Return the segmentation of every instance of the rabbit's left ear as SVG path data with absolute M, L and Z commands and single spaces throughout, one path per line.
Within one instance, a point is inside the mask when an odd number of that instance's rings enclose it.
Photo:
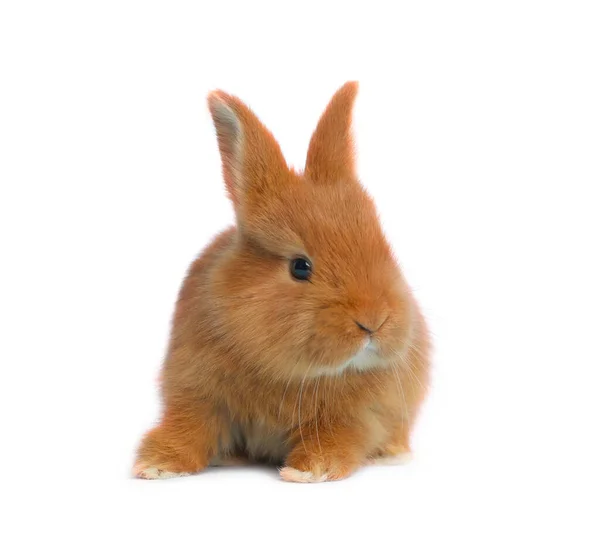
M 346 82 L 334 95 L 320 119 L 316 129 L 312 136 L 309 146 L 305 168 L 305 173 L 307 177 L 316 182 L 323 183 L 333 183 L 346 179 L 356 179 L 354 149 L 351 127 L 353 105 L 358 89 L 358 82 Z
M 210 93 L 208 97 L 208 104 L 215 126 L 222 163 L 224 180 L 238 217 L 245 212 L 244 207 L 252 204 L 252 200 L 263 196 L 285 184 L 291 174 L 278 144 L 272 135 L 251 110 L 235 96 L 218 90 Z

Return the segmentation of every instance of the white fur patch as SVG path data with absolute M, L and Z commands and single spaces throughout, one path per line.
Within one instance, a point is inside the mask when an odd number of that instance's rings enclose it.
M 328 480 L 328 476 L 324 474 L 320 476 L 315 476 L 312 472 L 308 471 L 301 471 L 291 467 L 285 467 L 280 470 L 280 475 L 282 479 L 289 482 L 306 483 L 316 483 L 323 482 Z
M 182 477 L 190 475 L 189 473 L 178 473 L 160 469 L 156 467 L 141 465 L 136 465 L 133 472 L 135 477 L 146 479 L 168 479 L 178 477 Z
M 377 344 L 373 339 L 367 338 L 360 349 L 347 361 L 339 368 L 339 371 L 343 371 L 350 367 L 354 368 L 358 371 L 365 371 L 381 365 L 382 364 L 382 360 L 379 354 Z
M 216 95 L 211 99 L 211 104 L 213 105 L 215 113 L 215 118 L 218 123 L 226 127 L 233 137 L 237 140 L 240 136 L 241 126 L 239 119 L 234 111 L 220 96 Z

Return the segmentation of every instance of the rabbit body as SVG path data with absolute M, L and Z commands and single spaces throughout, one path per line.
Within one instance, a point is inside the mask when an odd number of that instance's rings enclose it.
M 239 99 L 219 91 L 210 94 L 209 105 L 217 132 L 225 183 L 236 212 L 236 226 L 219 234 L 192 265 L 181 289 L 174 314 L 170 343 L 161 374 L 162 415 L 159 424 L 146 434 L 139 448 L 133 474 L 143 478 L 165 478 L 197 472 L 209 466 L 247 459 L 282 464 L 281 477 L 288 481 L 311 482 L 344 479 L 360 466 L 383 458 L 407 456 L 410 452 L 410 433 L 427 389 L 429 373 L 429 338 L 425 321 L 382 232 L 373 202 L 356 178 L 350 126 L 356 83 L 348 83 L 335 94 L 312 137 L 304 173 L 289 170 L 272 135 Z

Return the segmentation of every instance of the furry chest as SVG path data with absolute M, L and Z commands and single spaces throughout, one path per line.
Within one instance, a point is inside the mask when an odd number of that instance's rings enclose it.
M 233 453 L 244 455 L 254 461 L 265 461 L 278 464 L 283 462 L 290 449 L 288 438 L 288 432 L 282 429 L 276 428 L 261 421 L 247 421 L 233 423 L 231 431 L 231 445 L 230 449 Z

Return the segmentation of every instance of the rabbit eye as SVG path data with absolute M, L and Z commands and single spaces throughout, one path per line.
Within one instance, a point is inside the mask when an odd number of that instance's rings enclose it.
M 308 281 L 312 273 L 312 267 L 311 262 L 304 258 L 296 258 L 291 261 L 290 266 L 290 272 L 293 277 L 298 280 L 304 281 Z

